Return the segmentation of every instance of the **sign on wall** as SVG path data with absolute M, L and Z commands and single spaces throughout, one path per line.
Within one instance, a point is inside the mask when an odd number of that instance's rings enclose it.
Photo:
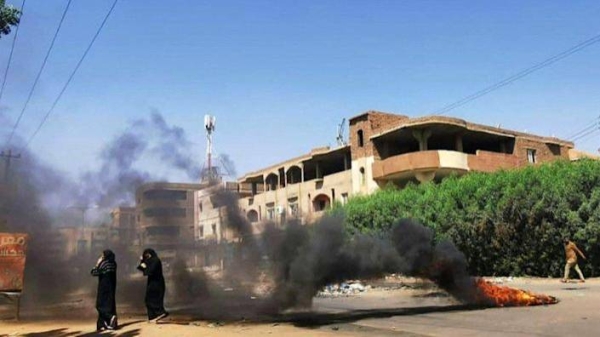
M 0 291 L 5 292 L 22 291 L 23 287 L 24 274 L 28 236 L 27 234 L 19 233 L 0 233 Z

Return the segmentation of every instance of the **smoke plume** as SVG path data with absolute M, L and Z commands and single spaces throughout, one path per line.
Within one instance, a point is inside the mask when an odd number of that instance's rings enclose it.
M 227 226 L 241 239 L 236 248 L 239 253 L 234 255 L 225 275 L 225 283 L 239 285 L 240 299 L 257 296 L 251 288 L 242 285 L 263 283 L 261 271 L 266 272 L 272 283 L 270 291 L 262 296 L 261 305 L 254 304 L 254 313 L 275 314 L 294 308 L 309 308 L 315 295 L 326 285 L 352 279 L 367 279 L 378 278 L 391 273 L 398 273 L 430 280 L 459 300 L 470 304 L 480 299 L 475 286 L 475 280 L 468 275 L 466 258 L 450 241 L 434 242 L 432 230 L 415 221 L 407 219 L 396 222 L 388 233 L 375 236 L 348 233 L 344 228 L 344 218 L 325 216 L 313 224 L 303 225 L 294 219 L 283 225 L 268 224 L 259 236 L 253 235 L 252 226 L 240 212 L 234 195 L 222 190 L 218 194 L 216 206 L 227 207 Z M 226 302 L 212 301 L 210 307 L 213 312 L 225 313 L 225 318 L 239 318 L 243 309 L 246 316 L 247 305 L 240 311 L 230 307 L 231 299 Z M 211 287 L 207 296 L 214 299 L 222 298 L 218 289 Z
M 191 144 L 182 128 L 177 126 L 170 126 L 156 109 L 152 111 L 149 117 L 133 121 L 124 132 L 118 135 L 105 146 L 100 155 L 101 164 L 98 170 L 87 172 L 82 175 L 80 184 L 81 188 L 79 199 L 88 205 L 93 204 L 103 207 L 113 207 L 121 205 L 133 204 L 135 191 L 141 184 L 150 181 L 170 181 L 156 173 L 156 167 L 165 166 L 168 172 L 183 172 L 190 181 L 195 182 L 200 180 L 200 163 L 193 158 L 199 158 L 191 150 Z M 155 169 L 151 171 L 145 169 L 149 164 Z M 153 162 L 158 161 L 159 165 Z
M 167 173 L 182 172 L 192 181 L 198 181 L 200 164 L 195 160 L 187 136 L 182 128 L 169 125 L 158 111 L 153 111 L 149 117 L 136 120 L 130 123 L 122 133 L 118 134 L 104 146 L 98 157 L 100 161 L 98 169 L 82 173 L 80 179 L 73 179 L 38 159 L 35 154 L 25 148 L 23 138 L 17 133 L 13 139 L 13 154 L 20 153 L 20 159 L 13 159 L 5 181 L 5 162 L 1 159 L 0 164 L 0 231 L 29 233 L 30 239 L 28 246 L 25 280 L 24 304 L 40 305 L 68 300 L 75 290 L 85 288 L 91 298 L 95 283 L 88 273 L 100 252 L 80 253 L 68 259 L 62 253 L 66 245 L 57 234 L 56 228 L 69 224 L 82 224 L 83 216 L 73 211 L 72 206 L 84 208 L 94 205 L 106 214 L 101 220 L 106 221 L 108 209 L 116 206 L 133 205 L 136 188 L 145 182 L 153 180 L 168 181 L 145 165 L 145 161 L 157 160 Z M 138 255 L 132 255 L 130 244 L 124 244 L 117 247 L 110 247 L 115 251 L 119 265 L 119 296 L 134 303 L 143 303 L 143 292 L 138 296 L 142 284 L 134 284 L 124 279 Z M 3 108 L 0 112 L 0 139 L 7 139 L 13 123 L 3 112 L 8 110 Z

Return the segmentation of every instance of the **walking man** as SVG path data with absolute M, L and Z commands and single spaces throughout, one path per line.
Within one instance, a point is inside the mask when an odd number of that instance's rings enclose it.
M 574 267 L 575 271 L 579 274 L 580 282 L 585 282 L 584 277 L 577 263 L 577 255 L 580 255 L 585 261 L 587 257 L 580 251 L 576 245 L 567 238 L 565 238 L 564 241 L 565 250 L 566 258 L 566 262 L 564 274 L 564 278 L 560 281 L 564 283 L 568 282 L 569 275 L 570 269 Z

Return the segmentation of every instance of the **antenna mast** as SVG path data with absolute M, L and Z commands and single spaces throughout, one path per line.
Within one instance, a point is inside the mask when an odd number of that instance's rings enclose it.
M 339 146 L 343 146 L 347 145 L 347 144 L 344 138 L 345 118 L 343 118 L 341 123 L 338 126 L 338 134 L 336 138 L 338 147 Z
M 207 139 L 206 160 L 206 168 L 202 178 L 203 181 L 212 181 L 218 177 L 216 170 L 212 164 L 212 146 L 213 144 L 212 135 L 215 130 L 216 124 L 216 117 L 209 115 L 205 115 L 204 120 L 204 124 L 206 132 Z

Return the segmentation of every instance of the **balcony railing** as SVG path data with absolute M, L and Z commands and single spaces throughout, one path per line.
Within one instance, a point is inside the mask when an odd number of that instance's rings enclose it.
M 373 178 L 377 180 L 396 179 L 404 178 L 412 176 L 418 172 L 434 172 L 438 171 L 463 173 L 470 171 L 478 171 L 489 172 L 501 169 L 507 169 L 519 166 L 519 162 L 517 157 L 511 154 L 498 153 L 480 150 L 473 154 L 468 154 L 456 151 L 442 150 L 430 150 L 428 151 L 414 152 L 394 156 L 381 160 L 377 161 L 372 165 L 373 173 Z

